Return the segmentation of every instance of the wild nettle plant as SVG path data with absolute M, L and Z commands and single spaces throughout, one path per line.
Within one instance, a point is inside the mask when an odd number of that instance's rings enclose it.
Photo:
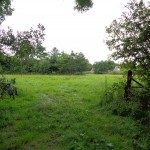
M 0 98 L 3 99 L 4 97 L 4 95 L 9 95 L 11 99 L 12 96 L 14 100 L 15 96 L 16 94 L 17 96 L 17 88 L 13 85 L 16 83 L 16 79 L 14 78 L 10 80 L 10 81 L 5 78 L 3 74 L 2 77 L 0 79 Z

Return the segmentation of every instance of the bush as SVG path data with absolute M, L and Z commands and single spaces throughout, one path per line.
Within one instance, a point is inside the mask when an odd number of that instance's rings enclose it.
M 17 95 L 17 89 L 13 84 L 17 83 L 16 82 L 16 79 L 14 78 L 9 81 L 8 81 L 3 75 L 1 79 L 0 77 L 0 98 L 2 98 L 2 100 L 5 94 L 10 96 L 11 97 L 12 96 L 14 100 L 14 96 Z

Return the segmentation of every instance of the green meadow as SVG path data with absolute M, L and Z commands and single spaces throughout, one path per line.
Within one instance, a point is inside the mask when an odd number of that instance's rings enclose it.
M 16 86 L 18 90 L 18 96 L 15 96 L 15 100 L 6 96 L 2 99 L 0 99 L 0 150 L 11 150 L 18 149 L 29 150 L 33 149 L 38 150 L 94 150 L 132 150 L 132 138 L 136 130 L 134 121 L 131 118 L 112 115 L 111 111 L 107 109 L 105 110 L 101 104 L 101 101 L 105 101 L 105 93 L 108 87 L 112 85 L 114 82 L 118 82 L 122 80 L 122 76 L 116 75 L 6 75 L 7 79 L 16 78 Z

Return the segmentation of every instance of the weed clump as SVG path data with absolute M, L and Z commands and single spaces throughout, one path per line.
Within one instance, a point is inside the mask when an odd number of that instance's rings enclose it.
M 14 78 L 9 81 L 3 76 L 0 78 L 0 98 L 2 98 L 3 100 L 4 95 L 9 95 L 11 99 L 12 96 L 14 100 L 15 96 L 16 94 L 17 96 L 17 88 L 13 85 L 16 83 L 16 79 Z

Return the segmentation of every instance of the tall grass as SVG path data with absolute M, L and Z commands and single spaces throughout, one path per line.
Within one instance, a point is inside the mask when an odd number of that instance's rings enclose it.
M 134 121 L 128 118 L 124 118 L 117 116 L 113 116 L 108 110 L 104 110 L 100 104 L 101 100 L 105 100 L 106 80 L 107 77 L 107 86 L 112 85 L 114 81 L 119 81 L 122 76 L 104 75 L 63 75 L 65 76 L 55 75 L 51 76 L 47 75 L 7 75 L 7 78 L 16 78 L 16 85 L 18 89 L 18 96 L 13 100 L 6 96 L 3 100 L 0 100 L 0 149 L 50 149 L 54 150 L 81 149 L 88 149 L 92 150 L 99 149 L 101 150 L 106 149 L 116 149 L 114 150 L 127 149 L 132 150 L 132 137 L 136 130 Z

